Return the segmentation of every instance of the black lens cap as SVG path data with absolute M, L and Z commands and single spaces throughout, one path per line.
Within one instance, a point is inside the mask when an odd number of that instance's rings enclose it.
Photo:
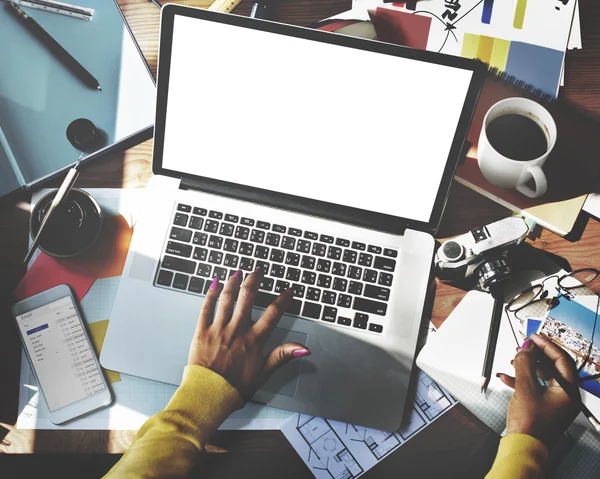
M 94 145 L 94 144 L 97 139 L 97 129 L 93 122 L 84 118 L 80 118 L 71 122 L 68 126 L 66 131 L 66 135 L 70 143 L 76 148 L 81 151 L 84 151 Z

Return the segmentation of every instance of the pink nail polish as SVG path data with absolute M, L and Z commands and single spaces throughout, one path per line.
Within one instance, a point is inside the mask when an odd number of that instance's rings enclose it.
M 294 351 L 293 354 L 296 357 L 304 357 L 310 355 L 311 353 L 308 349 L 304 348 L 305 349 L 299 349 Z
M 219 280 L 217 277 L 214 277 L 211 284 L 210 289 L 212 290 L 216 290 L 218 288 Z
M 523 349 L 527 349 L 533 345 L 533 341 L 531 339 L 527 338 L 523 343 L 520 348 Z
M 241 270 L 237 270 L 232 276 L 232 277 L 236 278 L 240 276 L 241 274 Z

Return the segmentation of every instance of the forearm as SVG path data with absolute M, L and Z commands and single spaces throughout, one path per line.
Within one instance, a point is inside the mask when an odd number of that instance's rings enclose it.
M 543 478 L 545 473 L 545 464 L 548 457 L 548 451 L 545 445 L 538 440 L 530 436 L 523 434 L 509 434 L 501 440 L 496 458 L 492 467 L 485 479 L 532 479 Z
M 185 369 L 182 383 L 165 409 L 148 420 L 139 431 L 127 452 L 105 477 L 111 479 L 124 477 L 131 478 L 176 478 L 185 477 L 198 463 L 206 443 L 225 419 L 235 410 L 243 405 L 242 400 L 236 390 L 221 376 L 208 369 L 198 366 L 189 366 Z

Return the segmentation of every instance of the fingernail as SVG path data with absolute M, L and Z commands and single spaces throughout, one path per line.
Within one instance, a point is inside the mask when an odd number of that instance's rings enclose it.
M 288 288 L 283 292 L 286 293 L 293 293 L 293 288 Z
M 502 377 L 501 376 L 501 373 L 496 373 L 495 377 L 496 376 L 498 378 Z
M 304 348 L 303 349 L 299 349 L 294 351 L 293 354 L 296 357 L 304 357 L 310 355 L 311 353 L 308 349 Z
M 236 278 L 240 276 L 241 274 L 241 270 L 237 270 L 232 276 L 232 277 Z
M 214 277 L 211 284 L 210 289 L 212 290 L 216 290 L 218 286 L 219 281 L 218 277 Z
M 523 343 L 520 348 L 521 349 L 528 349 L 532 344 L 533 346 L 533 342 L 531 339 L 527 338 Z

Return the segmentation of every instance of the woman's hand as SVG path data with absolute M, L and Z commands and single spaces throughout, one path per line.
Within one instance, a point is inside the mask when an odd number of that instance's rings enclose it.
M 293 298 L 292 290 L 286 290 L 268 307 L 260 318 L 254 323 L 251 318 L 252 309 L 263 275 L 262 270 L 258 269 L 242 281 L 242 274 L 239 270 L 229 279 L 224 287 L 214 278 L 203 305 L 190 349 L 188 364 L 204 366 L 223 376 L 230 384 L 236 388 L 245 401 L 249 400 L 259 387 L 263 385 L 277 368 L 294 358 L 307 356 L 311 353 L 303 345 L 296 343 L 289 343 L 278 346 L 266 358 L 263 354 L 263 349 L 270 334 L 290 305 Z
M 532 337 L 524 342 L 514 359 L 515 377 L 501 373 L 497 375 L 503 383 L 516 390 L 508 406 L 507 434 L 520 433 L 531 435 L 549 446 L 555 443 L 574 420 L 580 410 L 579 379 L 574 362 L 566 352 L 549 340 L 533 333 Z M 570 387 L 571 398 L 553 377 L 561 376 Z M 537 378 L 548 380 L 548 387 L 542 387 Z

